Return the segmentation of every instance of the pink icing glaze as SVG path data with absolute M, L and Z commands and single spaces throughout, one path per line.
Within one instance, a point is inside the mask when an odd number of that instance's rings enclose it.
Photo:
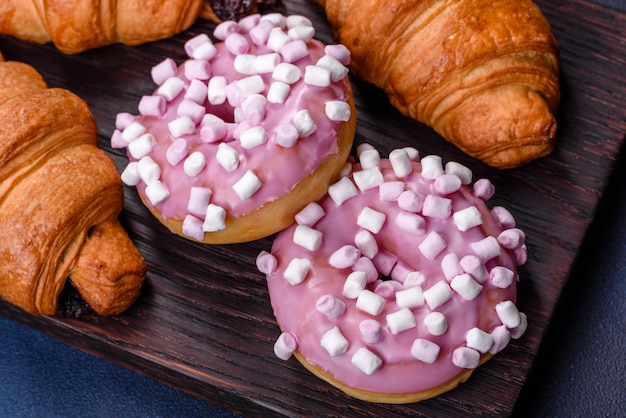
M 310 86 L 304 82 L 305 67 L 316 63 L 325 53 L 323 44 L 314 39 L 307 43 L 309 54 L 293 63 L 303 71 L 300 80 L 291 85 L 291 89 L 284 103 L 266 103 L 265 113 L 257 123 L 267 131 L 267 142 L 251 149 L 244 149 L 240 141 L 232 137 L 242 130 L 234 120 L 235 109 L 227 101 L 222 105 L 212 105 L 205 99 L 203 105 L 208 113 L 214 114 L 226 121 L 229 126 L 227 137 L 219 141 L 208 143 L 203 141 L 200 135 L 201 124 L 197 123 L 193 133 L 182 136 L 189 145 L 187 156 L 199 150 L 206 156 L 206 165 L 198 175 L 190 177 L 183 170 L 183 161 L 173 166 L 166 161 L 167 150 L 174 140 L 168 129 L 168 123 L 177 117 L 177 110 L 192 82 L 208 84 L 210 80 L 187 79 L 185 65 L 197 65 L 197 61 L 189 60 L 178 67 L 177 76 L 184 81 L 184 90 L 167 104 L 162 116 L 140 115 L 135 117 L 155 138 L 156 144 L 148 154 L 161 168 L 160 180 L 170 192 L 169 197 L 154 206 L 145 198 L 146 204 L 152 209 L 157 209 L 165 220 L 171 219 L 182 221 L 189 213 L 187 209 L 191 187 L 204 187 L 212 190 L 211 203 L 223 207 L 229 217 L 241 217 L 274 200 L 286 195 L 301 181 L 311 174 L 326 157 L 338 151 L 337 138 L 340 122 L 331 120 L 325 115 L 325 103 L 329 101 L 347 101 L 349 97 L 349 84 L 346 76 L 327 87 Z M 277 129 L 286 123 L 290 123 L 295 112 L 304 109 L 308 110 L 317 128 L 313 134 L 299 139 L 295 146 L 288 148 L 278 145 L 275 138 Z M 228 51 L 224 41 L 214 45 L 217 52 L 209 61 L 211 77 L 225 76 L 228 84 L 250 76 L 238 73 L 233 67 L 234 54 Z M 233 185 L 250 169 L 263 184 L 249 199 L 243 201 L 233 189 Z M 216 153 L 220 142 L 225 142 L 239 153 L 239 167 L 230 173 L 216 161 Z M 247 39 L 250 47 L 246 54 L 261 55 L 274 52 L 265 44 L 256 46 L 243 27 L 239 27 L 238 40 Z M 265 89 L 261 94 L 266 95 L 272 81 L 272 72 L 260 74 L 265 84 Z M 141 180 L 137 185 L 138 192 L 145 195 L 146 184 Z M 138 161 L 128 153 L 130 162 Z M 258 121 L 253 120 L 251 127 Z M 287 28 L 282 29 L 287 34 Z
M 357 309 L 356 300 L 344 297 L 342 293 L 345 280 L 355 267 L 337 269 L 330 266 L 328 261 L 331 254 L 344 245 L 354 245 L 354 238 L 361 228 L 356 225 L 356 218 L 364 206 L 386 214 L 386 220 L 379 233 L 374 234 L 383 260 L 398 260 L 402 271 L 419 271 L 425 279 L 421 286 L 424 291 L 442 281 L 449 283 L 442 272 L 442 259 L 449 253 L 456 254 L 458 260 L 473 254 L 469 244 L 481 240 L 488 234 L 497 237 L 504 229 L 491 214 L 483 199 L 476 197 L 471 187 L 465 186 L 445 197 L 452 200 L 452 213 L 473 205 L 482 213 L 483 223 L 464 232 L 459 232 L 451 217 L 443 219 L 424 216 L 427 232 L 417 236 L 404 231 L 393 221 L 402 210 L 396 201 L 384 201 L 379 198 L 379 187 L 374 187 L 347 200 L 339 206 L 327 196 L 319 203 L 327 214 L 311 227 L 323 233 L 322 243 L 317 251 L 310 251 L 292 243 L 295 225 L 281 232 L 274 241 L 272 253 L 277 262 L 275 269 L 267 274 L 267 282 L 274 312 L 282 331 L 293 335 L 298 342 L 297 350 L 309 362 L 330 372 L 340 381 L 352 387 L 367 391 L 398 394 L 418 392 L 436 387 L 450 380 L 464 370 L 453 364 L 453 353 L 456 348 L 467 346 L 466 337 L 469 330 L 476 327 L 488 333 L 503 325 L 494 308 L 500 301 L 516 301 L 516 280 L 505 288 L 496 287 L 487 279 L 481 278 L 482 291 L 472 300 L 465 300 L 452 289 L 452 298 L 432 311 L 443 313 L 447 322 L 447 330 L 438 336 L 430 335 L 423 320 L 431 311 L 426 304 L 411 308 L 417 325 L 395 335 L 391 333 L 386 321 L 386 315 L 400 310 L 395 301 L 395 293 L 406 288 L 400 282 L 380 287 L 380 280 L 369 281 L 365 289 L 374 291 L 387 299 L 382 314 L 374 316 Z M 386 182 L 403 181 L 406 189 L 423 196 L 434 193 L 434 180 L 421 177 L 419 163 L 413 163 L 413 172 L 405 178 L 396 177 L 388 160 L 382 159 L 380 165 Z M 336 325 L 349 343 L 347 351 L 333 358 L 320 344 L 321 336 Z M 364 346 L 382 359 L 382 368 L 369 376 L 351 363 L 352 356 Z M 299 285 L 291 285 L 282 276 L 288 263 L 295 257 L 312 260 L 312 266 L 304 280 Z M 431 262 L 418 251 L 418 246 L 430 231 L 436 231 L 447 243 L 446 248 Z M 430 365 L 411 356 L 411 347 L 416 339 L 423 339 L 438 345 L 440 350 L 435 361 Z M 330 318 L 317 311 L 315 306 L 320 296 L 331 295 L 346 303 L 346 312 L 335 318 Z M 501 255 L 484 263 L 488 272 L 496 266 L 503 266 L 516 272 L 516 259 L 513 251 L 502 248 Z M 382 339 L 373 338 L 370 332 L 362 336 L 363 329 L 372 329 L 372 320 L 378 321 L 382 327 Z M 494 350 L 500 351 L 508 341 L 500 337 Z M 414 286 L 422 281 L 408 280 L 407 286 Z M 380 268 L 389 269 L 388 263 L 379 262 Z M 353 172 L 360 170 L 360 165 L 356 164 Z M 397 275 L 406 279 L 406 274 Z

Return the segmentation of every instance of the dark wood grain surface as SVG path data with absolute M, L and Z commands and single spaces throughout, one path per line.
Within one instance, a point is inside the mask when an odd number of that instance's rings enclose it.
M 413 145 L 425 155 L 435 153 L 470 166 L 477 177 L 489 177 L 498 191 L 489 204 L 509 207 L 527 236 L 529 259 L 521 269 L 519 308 L 529 315 L 528 333 L 475 372 L 467 383 L 437 398 L 411 405 L 380 405 L 353 400 L 306 372 L 294 358 L 284 363 L 273 355 L 273 343 L 279 332 L 274 320 L 263 275 L 255 269 L 256 254 L 271 247 L 272 237 L 245 244 L 212 246 L 193 243 L 168 232 L 144 208 L 132 187 L 125 190 L 125 208 L 120 218 L 148 263 L 147 284 L 140 300 L 128 311 L 115 318 L 88 317 L 78 320 L 31 316 L 0 300 L 0 314 L 32 327 L 89 352 L 244 415 L 387 416 L 437 416 L 469 413 L 491 416 L 510 415 L 539 348 L 543 336 L 619 153 L 626 131 L 626 14 L 579 0 L 537 1 L 554 28 L 562 54 L 562 101 L 557 117 L 559 125 L 558 146 L 553 155 L 515 170 L 497 171 L 465 156 L 426 127 L 397 113 L 380 90 L 359 80 L 352 78 L 358 115 L 356 143 L 370 142 L 385 155 L 398 146 Z M 149 69 L 167 56 L 183 62 L 183 42 L 201 32 L 210 33 L 215 25 L 200 20 L 189 30 L 173 38 L 137 47 L 116 45 L 65 57 L 49 45 L 35 45 L 0 36 L 0 49 L 7 59 L 28 62 L 42 74 L 50 86 L 67 88 L 87 101 L 97 120 L 100 146 L 113 157 L 120 171 L 127 163 L 122 151 L 109 148 L 116 113 L 123 111 L 135 113 L 140 97 L 153 91 Z M 331 43 L 330 30 L 321 9 L 313 2 L 284 1 L 280 12 L 305 14 L 316 23 L 318 39 Z

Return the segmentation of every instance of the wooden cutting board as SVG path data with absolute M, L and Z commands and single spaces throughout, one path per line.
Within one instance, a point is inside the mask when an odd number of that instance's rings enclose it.
M 609 177 L 626 134 L 626 29 L 626 15 L 580 0 L 537 1 L 554 28 L 562 53 L 562 100 L 557 117 L 559 123 L 558 146 L 553 155 L 516 170 L 497 171 L 465 156 L 426 127 L 406 118 L 393 109 L 379 89 L 353 78 L 358 117 L 356 144 L 369 141 L 385 155 L 398 146 L 415 145 L 424 155 L 435 153 L 473 168 L 475 178 L 490 177 L 498 191 L 489 204 L 509 207 L 527 236 L 529 260 L 521 269 L 519 308 L 529 316 L 528 332 L 472 375 L 467 384 L 434 399 L 411 405 L 377 405 L 354 400 L 308 373 L 294 358 L 284 362 L 273 356 L 273 344 L 279 332 L 273 317 L 263 275 L 256 270 L 254 260 L 261 250 L 270 250 L 272 237 L 240 245 L 209 246 L 192 243 L 169 233 L 144 209 L 133 188 L 126 189 L 126 203 L 121 219 L 149 265 L 146 288 L 140 300 L 127 312 L 115 318 L 88 317 L 78 320 L 31 316 L 0 300 L 0 314 L 101 357 L 232 410 L 248 415 L 433 416 L 471 414 L 498 416 L 510 414 L 526 378 Z M 122 111 L 135 112 L 140 97 L 153 91 L 149 68 L 169 56 L 182 63 L 184 41 L 202 32 L 210 33 L 215 25 L 200 20 L 191 29 L 173 38 L 137 47 L 113 46 L 65 57 L 50 45 L 39 46 L 0 36 L 0 49 L 7 59 L 28 62 L 42 74 L 50 86 L 68 88 L 88 102 L 98 122 L 100 145 L 113 157 L 120 171 L 127 163 L 122 151 L 109 148 L 116 114 Z M 283 13 L 303 14 L 315 21 L 318 39 L 331 43 L 330 30 L 322 11 L 314 2 L 284 1 Z

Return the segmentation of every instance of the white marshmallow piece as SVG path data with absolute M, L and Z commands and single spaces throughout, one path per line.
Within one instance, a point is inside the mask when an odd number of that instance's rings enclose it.
M 340 269 L 347 268 L 353 266 L 356 262 L 361 256 L 359 249 L 354 246 L 350 245 L 344 245 L 335 251 L 331 254 L 328 260 L 328 264 L 335 268 Z
M 416 213 L 420 212 L 422 209 L 424 201 L 425 200 L 423 196 L 414 192 L 410 190 L 406 190 L 401 193 L 398 197 L 398 206 L 402 209 L 409 212 Z
M 386 315 L 387 326 L 392 334 L 396 335 L 399 333 L 407 330 L 416 327 L 416 323 L 414 315 L 409 308 L 404 308 L 397 311 Z
M 269 37 L 267 41 L 267 47 L 274 52 L 278 52 L 280 49 L 282 47 L 291 41 L 288 35 L 279 27 L 276 27 L 270 31 Z
M 367 375 L 371 375 L 378 371 L 382 365 L 382 360 L 372 352 L 365 347 L 361 347 L 352 357 L 351 361 L 353 365 L 354 365 Z
M 404 288 L 409 288 L 417 286 L 422 286 L 426 280 L 426 276 L 422 272 L 418 271 L 411 271 L 405 276 L 403 284 Z
M 445 170 L 444 170 L 446 174 L 454 174 L 458 176 L 461 180 L 462 184 L 467 185 L 471 183 L 473 174 L 471 170 L 465 166 L 457 162 L 451 161 L 445 164 Z
M 195 129 L 195 124 L 190 117 L 185 115 L 186 116 L 181 116 L 173 120 L 168 123 L 168 128 L 173 138 L 178 138 L 184 135 L 192 134 Z
M 456 276 L 463 273 L 463 271 L 460 266 L 460 261 L 459 256 L 455 253 L 447 253 L 442 259 L 441 264 L 441 268 L 444 276 L 446 280 L 450 281 Z
M 216 160 L 223 168 L 229 172 L 236 170 L 239 165 L 239 156 L 236 150 L 229 145 L 225 143 L 220 143 L 218 146 L 218 150 L 216 154 Z
M 471 206 L 464 209 L 456 211 L 453 215 L 453 220 L 456 226 L 459 231 L 464 232 L 468 230 L 473 227 L 477 226 L 482 225 L 483 221 L 482 216 L 479 211 L 475 206 Z
M 395 175 L 400 178 L 404 178 L 405 177 L 412 172 L 412 166 L 411 161 L 407 152 L 403 149 L 393 149 L 389 155 L 389 159 L 390 161 Z
M 199 216 L 204 216 L 212 195 L 212 190 L 209 188 L 195 186 L 197 187 L 191 187 L 190 192 L 190 196 L 188 201 L 187 210 L 192 214 Z
M 316 66 L 320 66 L 325 68 L 329 70 L 330 74 L 330 78 L 332 82 L 337 82 L 343 79 L 347 76 L 349 71 L 348 68 L 331 55 L 326 54 L 317 61 Z
M 443 174 L 436 178 L 433 184 L 433 190 L 437 193 L 441 195 L 448 195 L 453 193 L 457 191 L 461 188 L 462 184 L 461 179 L 457 175 L 453 174 Z
M 466 335 L 466 340 L 467 346 L 476 350 L 482 353 L 486 353 L 490 350 L 493 345 L 494 341 L 492 335 L 476 327 L 469 330 Z
M 440 350 L 440 346 L 432 342 L 422 338 L 417 338 L 413 343 L 411 347 L 411 355 L 418 360 L 428 364 L 433 364 L 436 360 L 439 354 Z
M 289 28 L 287 33 L 290 39 L 301 40 L 305 42 L 309 42 L 315 36 L 315 31 L 314 27 L 301 25 L 303 26 L 296 26 Z
M 408 308 L 413 308 L 421 306 L 424 304 L 424 298 L 422 288 L 419 286 L 415 286 L 396 292 L 396 302 L 397 306 L 401 309 Z
M 178 96 L 178 95 L 184 88 L 184 81 L 177 77 L 169 77 L 157 90 L 157 94 L 162 97 L 167 101 L 171 101 Z
M 475 281 L 469 274 L 464 273 L 453 278 L 450 283 L 450 287 L 461 296 L 464 300 L 473 300 L 482 290 L 483 286 Z
M 295 222 L 301 225 L 312 226 L 320 220 L 325 214 L 325 212 L 321 205 L 315 202 L 311 202 L 295 215 Z
M 243 78 L 235 82 L 235 84 L 239 92 L 243 97 L 247 97 L 251 95 L 261 93 L 265 90 L 266 86 L 261 76 L 259 75 L 253 75 L 248 77 Z
M 414 213 L 404 212 L 399 212 L 396 217 L 395 221 L 399 228 L 404 231 L 411 234 L 416 235 L 423 235 L 426 231 L 426 221 L 420 216 Z
M 317 128 L 308 110 L 307 109 L 303 109 L 296 112 L 292 118 L 292 123 L 296 128 L 300 137 L 305 137 L 309 136 L 315 132 Z
M 158 181 L 160 179 L 161 171 L 160 167 L 150 156 L 146 156 L 137 161 L 137 173 L 143 182 L 148 185 Z
M 335 357 L 342 354 L 347 351 L 349 345 L 347 339 L 343 335 L 337 326 L 324 333 L 321 339 L 320 344 L 332 357 Z
M 225 221 L 226 213 L 224 208 L 220 206 L 213 204 L 209 204 L 206 209 L 205 218 L 203 225 L 203 230 L 206 232 L 215 232 L 223 230 L 226 228 Z
M 138 122 L 134 121 L 126 126 L 121 132 L 120 139 L 128 144 L 141 136 L 146 133 L 147 130 L 145 126 Z
M 343 101 L 337 100 L 332 100 L 325 103 L 325 113 L 329 120 L 334 121 L 346 122 L 350 119 L 351 113 L 351 109 L 349 104 Z
M 432 312 L 425 316 L 423 322 L 427 330 L 431 335 L 435 336 L 439 336 L 444 334 L 447 330 L 448 326 L 447 321 L 444 314 L 440 312 Z
M 461 267 L 464 272 L 472 276 L 478 283 L 482 283 L 488 278 L 489 274 L 486 267 L 483 263 L 479 257 L 472 255 L 466 255 L 459 262 Z
M 257 74 L 263 74 L 272 73 L 277 65 L 280 63 L 280 58 L 279 54 L 275 53 L 269 53 L 267 54 L 263 54 L 256 56 L 253 62 L 253 68 Z
M 353 177 L 354 181 L 361 192 L 363 192 L 380 185 L 384 182 L 384 178 L 378 166 L 375 166 L 368 169 L 357 171 L 353 173 Z
M 213 76 L 209 81 L 207 91 L 207 97 L 210 104 L 215 105 L 219 105 L 223 104 L 226 100 L 226 91 L 227 81 L 224 76 Z
M 267 135 L 265 129 L 261 126 L 254 126 L 241 132 L 240 136 L 240 140 L 241 146 L 245 149 L 251 149 L 266 143 L 267 139 Z
M 277 65 L 272 73 L 273 80 L 285 83 L 285 84 L 290 85 L 296 83 L 302 77 L 302 73 L 299 67 L 290 63 L 282 62 Z
M 274 345 L 274 352 L 277 357 L 282 360 L 288 360 L 292 355 L 295 351 L 297 347 L 297 342 L 293 335 L 284 332 L 279 336 Z
M 452 296 L 452 292 L 447 282 L 442 280 L 423 292 L 424 299 L 431 310 L 434 310 L 448 301 Z
M 137 171 L 137 167 L 138 163 L 136 162 L 130 162 L 125 168 L 121 174 L 121 179 L 123 183 L 129 186 L 136 186 L 141 180 L 141 179 Z
M 346 308 L 346 304 L 340 299 L 330 294 L 327 294 L 322 296 L 317 300 L 316 305 L 316 310 L 321 313 L 325 316 L 330 319 L 334 319 L 339 317 L 345 312 Z
M 236 192 L 240 199 L 244 201 L 248 199 L 261 188 L 262 184 L 259 178 L 255 175 L 253 171 L 249 170 L 231 187 Z
M 366 144 L 362 144 L 357 147 L 357 154 L 359 161 L 361 165 L 361 169 L 369 169 L 375 167 L 380 167 L 380 161 L 381 159 L 379 151 L 373 148 L 368 148 L 372 145 Z
M 291 123 L 285 123 L 276 127 L 274 141 L 279 145 L 285 148 L 289 148 L 293 147 L 298 143 L 299 135 L 297 128 Z
M 440 176 L 444 174 L 444 170 L 442 164 L 442 160 L 440 156 L 434 155 L 431 155 L 424 157 L 420 160 L 422 167 L 421 173 L 424 178 L 429 179 L 435 179 Z
M 304 78 L 304 82 L 309 85 L 319 87 L 329 87 L 331 83 L 331 73 L 329 69 L 318 65 L 307 65 L 305 68 Z
M 283 274 L 283 278 L 288 281 L 291 285 L 295 285 L 300 284 L 304 280 L 310 269 L 311 265 L 311 261 L 307 259 L 299 258 L 293 258 L 289 263 Z
M 128 150 L 132 157 L 136 159 L 139 159 L 149 154 L 153 149 L 156 144 L 156 140 L 154 136 L 150 133 L 145 133 L 128 144 Z
M 431 231 L 426 237 L 418 246 L 418 248 L 422 255 L 429 260 L 432 261 L 446 248 L 447 244 L 443 238 L 435 231 Z
M 360 230 L 355 236 L 355 244 L 360 251 L 363 255 L 369 258 L 373 258 L 378 252 L 378 245 L 375 238 L 370 231 L 366 230 Z
M 297 225 L 294 232 L 293 241 L 295 244 L 300 246 L 310 251 L 314 251 L 318 249 L 322 241 L 322 232 L 305 225 Z
M 349 178 L 344 176 L 340 178 L 337 182 L 330 186 L 329 185 L 328 193 L 332 200 L 339 206 L 344 202 L 350 198 L 355 196 L 358 194 L 358 190 Z
M 157 205 L 166 199 L 170 195 L 169 191 L 165 185 L 160 181 L 156 181 L 147 185 L 145 190 L 145 194 L 148 199 L 153 206 Z
M 233 63 L 233 67 L 238 73 L 246 75 L 252 75 L 259 74 L 255 67 L 255 60 L 256 56 L 252 54 L 241 54 L 234 57 Z
M 453 351 L 452 356 L 452 363 L 456 366 L 462 368 L 469 369 L 473 369 L 478 367 L 480 363 L 480 354 L 477 350 L 467 347 L 458 347 Z
M 470 247 L 475 254 L 484 262 L 485 262 L 500 255 L 501 253 L 501 248 L 496 238 L 492 236 L 489 236 L 481 240 L 471 243 L 470 242 Z
M 422 214 L 425 216 L 441 219 L 446 219 L 450 216 L 452 207 L 452 202 L 450 199 L 430 194 L 425 197 L 422 208 Z
M 366 273 L 362 271 L 354 271 L 348 275 L 344 283 L 343 290 L 343 294 L 346 298 L 351 299 L 357 299 L 361 291 L 364 291 L 367 281 Z
M 502 323 L 510 329 L 518 327 L 521 323 L 521 317 L 520 313 L 515 305 L 512 301 L 509 300 L 498 303 L 495 307 L 496 312 L 498 316 Z
M 270 85 L 267 95 L 268 102 L 273 103 L 280 104 L 284 103 L 291 89 L 289 85 L 283 82 L 279 81 L 273 81 Z
M 386 215 L 382 212 L 377 211 L 368 207 L 364 207 L 357 217 L 357 225 L 358 225 L 375 234 L 379 233 L 386 219 Z
M 393 181 L 389 182 L 385 182 L 379 185 L 379 199 L 382 201 L 397 201 L 399 197 L 404 191 L 404 183 L 400 181 Z
M 199 151 L 195 151 L 184 161 L 183 168 L 186 175 L 190 177 L 194 177 L 198 175 L 204 168 L 206 164 L 206 158 L 204 154 Z
M 520 317 L 520 324 L 516 327 L 511 329 L 511 338 L 515 339 L 519 339 L 525 332 L 528 326 L 528 321 L 527 316 L 525 313 L 521 312 L 519 313 Z
M 490 332 L 494 342 L 492 346 L 489 350 L 489 353 L 496 354 L 504 349 L 509 343 L 511 339 L 511 333 L 504 324 L 495 328 Z
M 365 288 L 359 295 L 357 299 L 356 306 L 359 309 L 373 316 L 378 316 L 383 311 L 385 304 L 385 299 L 373 292 Z

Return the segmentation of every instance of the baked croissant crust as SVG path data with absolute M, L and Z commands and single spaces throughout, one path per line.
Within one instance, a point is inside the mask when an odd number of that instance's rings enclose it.
M 58 297 L 69 278 L 92 309 L 102 316 L 118 314 L 130 306 L 140 295 L 146 269 L 144 260 L 117 219 L 123 205 L 123 190 L 119 174 L 111 158 L 97 147 L 97 134 L 95 121 L 86 103 L 67 90 L 48 88 L 39 74 L 30 66 L 16 62 L 0 62 L 0 227 L 3 231 L 0 243 L 0 296 L 32 314 L 55 315 Z
M 410 0 L 318 0 L 325 10 L 336 40 L 346 45 L 352 52 L 351 71 L 357 76 L 382 88 L 388 95 L 392 104 L 403 113 L 430 126 L 442 136 L 468 154 L 498 168 L 512 168 L 548 154 L 553 150 L 557 126 L 554 116 L 560 97 L 558 76 L 559 68 L 558 45 L 549 24 L 537 6 L 529 0 L 452 0 L 442 1 Z

